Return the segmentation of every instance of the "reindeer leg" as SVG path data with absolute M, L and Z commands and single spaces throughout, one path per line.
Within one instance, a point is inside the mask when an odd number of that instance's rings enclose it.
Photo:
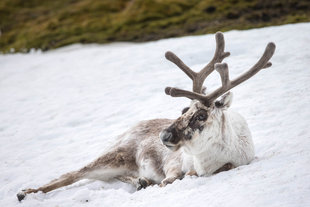
M 86 179 L 107 180 L 123 175 L 127 172 L 133 172 L 137 170 L 136 161 L 135 163 L 135 158 L 130 150 L 121 147 L 117 147 L 109 152 L 103 155 L 88 165 L 77 171 L 74 171 L 63 175 L 59 178 L 54 180 L 47 184 L 39 188 L 35 189 L 26 189 L 16 195 L 19 201 L 23 200 L 27 194 L 34 193 L 41 191 L 45 193 L 56 189 L 62 187 L 72 184 L 82 179 Z
M 166 174 L 166 178 L 163 180 L 162 181 L 160 185 L 158 186 L 163 187 L 164 187 L 168 184 L 174 183 L 173 182 L 177 179 L 182 179 L 183 177 L 183 173 L 177 168 L 171 168 L 173 169 L 169 169 L 165 174 Z
M 61 176 L 60 178 L 53 180 L 49 183 L 43 186 L 36 189 L 27 189 L 17 194 L 17 197 L 19 201 L 23 200 L 27 194 L 33 193 L 37 193 L 39 191 L 46 193 L 55 189 L 69 185 L 74 183 L 84 178 L 85 174 L 83 172 L 79 171 L 72 171 L 74 172 L 67 173 Z

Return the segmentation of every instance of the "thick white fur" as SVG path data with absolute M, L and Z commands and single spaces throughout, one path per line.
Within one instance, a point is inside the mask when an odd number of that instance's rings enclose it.
M 223 98 L 226 100 L 221 100 L 224 105 L 220 108 L 215 107 L 217 106 L 206 107 L 197 101 L 194 100 L 189 110 L 186 114 L 190 115 L 199 108 L 209 111 L 209 116 L 205 124 L 204 129 L 200 134 L 197 130 L 193 135 L 192 139 L 184 142 L 183 145 L 184 152 L 192 156 L 194 168 L 199 176 L 206 176 L 210 175 L 226 163 L 231 163 L 236 167 L 242 165 L 247 164 L 254 159 L 254 146 L 252 140 L 250 131 L 246 122 L 240 114 L 227 109 L 231 103 L 232 95 L 230 93 Z

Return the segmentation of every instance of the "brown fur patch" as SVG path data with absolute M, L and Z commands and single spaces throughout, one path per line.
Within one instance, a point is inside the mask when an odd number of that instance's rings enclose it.
M 135 158 L 135 154 L 134 150 L 130 149 L 129 146 L 127 147 L 118 147 L 109 152 L 106 153 L 88 165 L 81 169 L 82 172 L 87 172 L 85 171 L 93 170 L 104 167 L 107 168 L 118 168 L 123 167 L 127 169 L 132 171 L 136 171 L 138 168 Z

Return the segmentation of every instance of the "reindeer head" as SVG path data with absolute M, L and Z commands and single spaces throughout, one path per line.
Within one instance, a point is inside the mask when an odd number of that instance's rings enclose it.
M 192 100 L 190 107 L 185 108 L 182 113 L 182 116 L 175 120 L 172 125 L 165 129 L 160 133 L 160 137 L 164 145 L 174 151 L 183 146 L 190 154 L 199 153 L 207 146 L 207 142 L 218 135 L 219 135 L 224 126 L 223 123 L 225 121 L 222 115 L 231 104 L 232 100 L 232 94 L 228 91 L 253 76 L 262 69 L 271 66 L 270 60 L 275 50 L 275 43 L 269 43 L 266 48 L 264 53 L 257 63 L 250 69 L 233 80 L 229 79 L 228 65 L 225 63 L 221 63 L 224 58 L 229 56 L 230 52 L 224 52 L 225 44 L 223 34 L 218 31 L 215 36 L 216 40 L 216 50 L 213 59 L 198 73 L 193 71 L 180 60 L 176 55 L 171 52 L 167 52 L 165 55 L 167 59 L 176 64 L 193 82 L 193 92 L 176 88 L 168 87 L 165 89 L 165 93 L 173 97 L 186 97 Z M 203 88 L 203 83 L 207 76 L 215 70 L 220 74 L 221 78 L 222 86 L 210 93 L 204 95 Z M 221 96 L 220 100 L 215 100 Z

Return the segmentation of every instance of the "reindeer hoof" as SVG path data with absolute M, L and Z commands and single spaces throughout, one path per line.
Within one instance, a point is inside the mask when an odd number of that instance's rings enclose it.
M 196 171 L 192 170 L 188 172 L 184 175 L 189 176 L 197 176 L 198 178 L 198 175 Z
M 141 177 L 143 178 L 139 178 L 138 183 L 137 191 L 138 190 L 145 189 L 147 187 L 151 184 L 150 181 L 145 178 Z
M 23 192 L 21 192 L 17 194 L 18 201 L 22 201 L 26 196 L 27 195 Z
M 227 163 L 213 173 L 214 174 L 220 173 L 221 172 L 230 170 L 234 168 L 235 168 L 233 164 L 229 163 Z
M 171 184 L 178 178 L 176 177 L 168 177 L 163 180 L 162 181 L 160 185 L 158 186 L 163 187 L 164 187 L 169 184 Z

